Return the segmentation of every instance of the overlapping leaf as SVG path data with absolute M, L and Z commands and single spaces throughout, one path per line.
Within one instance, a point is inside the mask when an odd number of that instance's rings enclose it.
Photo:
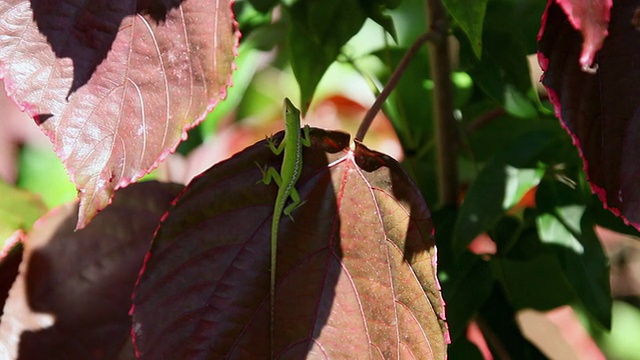
M 134 359 L 129 340 L 130 319 L 127 313 L 130 306 L 130 296 L 157 224 L 172 200 L 183 187 L 178 185 L 144 182 L 120 191 L 111 206 L 103 212 L 86 228 L 74 232 L 77 216 L 77 206 L 68 206 L 56 209 L 41 219 L 24 243 L 24 257 L 19 274 L 9 293 L 0 325 L 0 358 L 8 359 Z
M 292 214 L 295 222 L 284 216 L 279 226 L 274 348 L 276 358 L 348 358 L 352 357 L 442 359 L 446 354 L 447 331 L 444 324 L 443 305 L 435 273 L 435 252 L 430 214 L 418 190 L 394 160 L 357 144 L 355 151 L 347 148 L 349 137 L 344 134 L 313 129 L 312 146 L 305 150 L 303 171 L 297 187 L 305 203 Z M 200 359 L 210 358 L 255 359 L 267 358 L 269 353 L 269 259 L 271 219 L 277 188 L 259 183 L 261 175 L 256 163 L 278 166 L 279 161 L 262 142 L 213 167 L 194 180 L 178 199 L 159 229 L 134 295 L 133 320 L 134 342 L 142 360 L 162 357 Z
M 303 114 L 307 111 L 317 86 L 328 67 L 336 60 L 341 48 L 362 26 L 366 19 L 366 13 L 359 0 L 328 0 L 324 1 L 299 1 L 290 8 L 292 19 L 289 38 L 290 38 L 292 68 L 300 87 Z
M 471 186 L 465 196 L 454 231 L 453 246 L 458 252 L 466 248 L 476 236 L 491 229 L 509 209 L 519 201 L 526 191 L 538 184 L 543 174 L 539 169 L 535 169 L 535 160 L 545 151 L 557 144 L 551 134 L 545 131 L 527 133 L 490 160 Z
M 443 2 L 450 14 L 457 22 L 469 39 L 472 48 L 476 56 L 480 57 L 482 53 L 482 32 L 485 12 L 488 0 L 480 0 L 471 2 L 467 2 L 458 0 L 445 0 Z
M 29 230 L 34 222 L 47 211 L 46 206 L 38 196 L 12 186 L 0 180 L 0 209 L 0 244 L 0 248 L 15 230 Z
M 234 50 L 237 40 L 229 1 L 218 0 L 158 1 L 116 0 L 82 1 L 49 0 L 10 0 L 0 2 L 0 70 L 9 94 L 19 106 L 31 115 L 49 136 L 79 192 L 81 202 L 78 226 L 82 227 L 109 202 L 114 189 L 125 186 L 145 174 L 176 147 L 188 128 L 198 123 L 213 106 L 224 97 L 231 73 Z
M 543 82 L 548 89 L 550 98 L 554 104 L 556 113 L 580 150 L 588 177 L 593 189 L 607 207 L 633 224 L 636 228 L 640 228 L 640 147 L 640 69 L 639 65 L 640 57 L 640 24 L 637 11 L 640 1 L 615 2 L 611 10 L 611 19 L 608 30 L 609 35 L 595 59 L 592 71 L 583 71 L 581 63 L 583 50 L 581 34 L 574 29 L 561 8 L 551 1 L 545 15 L 539 41 L 540 52 L 539 57 L 544 73 Z
M 592 68 L 596 53 L 602 48 L 604 41 L 608 34 L 607 28 L 610 20 L 610 10 L 612 6 L 612 0 L 589 1 L 579 0 L 557 0 L 557 2 L 564 11 L 573 27 L 581 32 L 583 36 L 582 48 L 579 60 L 581 67 L 588 71 Z M 549 0 L 550 3 L 554 0 Z
M 536 196 L 537 209 L 542 213 L 536 219 L 539 237 L 545 248 L 555 253 L 560 261 L 563 271 L 563 276 L 568 280 L 584 309 L 603 327 L 609 329 L 612 321 L 611 314 L 612 302 L 609 269 L 609 261 L 595 232 L 595 218 L 591 212 L 587 211 L 580 191 L 557 182 L 545 181 L 540 184 Z M 561 294 L 560 289 L 552 291 L 556 296 Z

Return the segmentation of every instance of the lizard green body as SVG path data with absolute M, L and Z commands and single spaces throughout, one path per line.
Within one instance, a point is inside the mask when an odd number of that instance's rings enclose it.
M 285 127 L 285 134 L 283 139 L 277 147 L 273 138 L 268 138 L 268 146 L 274 154 L 279 155 L 284 151 L 283 159 L 279 174 L 273 167 L 261 169 L 263 177 L 262 182 L 268 185 L 273 180 L 278 186 L 271 227 L 270 252 L 270 326 L 271 356 L 273 354 L 275 303 L 276 267 L 278 228 L 283 213 L 293 221 L 291 212 L 303 204 L 295 187 L 301 173 L 303 164 L 302 153 L 303 146 L 309 147 L 311 145 L 308 125 L 300 128 L 300 112 L 291 102 L 288 98 L 285 98 L 283 108 Z M 291 203 L 286 205 L 290 197 Z

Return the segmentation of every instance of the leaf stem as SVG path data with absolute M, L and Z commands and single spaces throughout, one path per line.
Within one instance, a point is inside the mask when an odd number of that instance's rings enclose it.
M 474 319 L 479 327 L 482 334 L 487 342 L 493 350 L 496 355 L 496 357 L 502 360 L 510 360 L 511 358 L 508 352 L 501 339 L 494 332 L 491 327 L 486 320 L 482 315 L 477 314 Z
M 447 36 L 448 30 L 446 11 L 441 0 L 426 0 L 427 10 L 431 33 L 437 34 L 429 44 L 429 55 L 431 67 L 431 76 L 434 83 L 434 126 L 436 149 L 436 157 L 438 177 L 440 205 L 456 204 L 458 199 L 457 153 L 458 141 L 455 121 L 453 115 L 453 89 L 451 79 L 451 72 L 448 40 Z
M 430 31 L 421 35 L 412 45 L 405 54 L 399 64 L 394 71 L 384 88 L 377 97 L 374 103 L 367 112 L 357 132 L 355 139 L 359 141 L 362 141 L 372 122 L 376 115 L 380 110 L 382 106 L 389 96 L 391 92 L 396 86 L 407 67 L 411 59 L 413 58 L 420 48 L 425 43 L 429 41 L 435 41 L 438 35 L 432 31 Z

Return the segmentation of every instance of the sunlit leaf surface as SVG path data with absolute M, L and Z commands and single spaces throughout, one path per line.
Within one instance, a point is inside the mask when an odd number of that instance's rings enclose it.
M 284 216 L 279 226 L 274 348 L 276 358 L 342 359 L 355 357 L 395 359 L 444 359 L 448 339 L 439 287 L 435 274 L 436 257 L 430 213 L 417 188 L 395 160 L 359 145 L 353 151 L 347 147 L 349 138 L 346 134 L 313 129 L 312 146 L 304 151 L 304 168 L 297 187 L 305 203 L 292 213 L 294 222 Z M 279 166 L 280 160 L 261 142 L 210 169 L 190 183 L 159 228 L 134 295 L 133 326 L 136 349 L 142 359 L 154 359 L 159 357 L 201 359 L 218 358 L 243 359 L 261 359 L 269 357 L 269 271 L 270 227 L 277 187 L 258 183 L 262 176 L 257 164 Z
M 7 92 L 22 109 L 32 116 L 50 138 L 79 192 L 81 202 L 78 225 L 82 227 L 101 209 L 108 204 L 115 189 L 127 185 L 152 169 L 178 145 L 186 130 L 199 122 L 211 108 L 225 96 L 230 77 L 237 38 L 229 2 L 220 0 L 156 1 L 114 0 L 82 1 L 44 0 L 9 0 L 0 2 L 0 73 L 4 79 Z

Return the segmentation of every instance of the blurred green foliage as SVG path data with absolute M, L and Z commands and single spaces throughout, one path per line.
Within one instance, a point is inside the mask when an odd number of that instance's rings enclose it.
M 466 325 L 479 315 L 503 343 L 512 359 L 541 358 L 541 352 L 523 336 L 515 321 L 516 311 L 527 308 L 547 310 L 567 303 L 584 315 L 584 324 L 608 356 L 629 359 L 640 352 L 637 343 L 640 315 L 638 308 L 612 299 L 609 281 L 609 261 L 593 229 L 597 225 L 638 237 L 638 233 L 606 210 L 591 193 L 578 152 L 532 81 L 527 56 L 536 51 L 536 38 L 545 2 L 536 0 L 493 0 L 473 2 L 443 1 L 450 14 L 455 115 L 459 140 L 458 166 L 464 199 L 458 206 L 439 207 L 433 134 L 433 88 L 426 48 L 415 56 L 383 109 L 392 124 L 405 153 L 404 165 L 417 183 L 432 211 L 439 253 L 439 271 L 453 343 L 450 347 L 450 359 L 479 359 L 479 350 L 464 337 Z M 420 0 L 387 1 L 237 0 L 233 5 L 243 36 L 233 82 L 226 100 L 219 104 L 180 151 L 185 154 L 213 136 L 224 118 L 245 119 L 279 111 L 281 97 L 299 94 L 306 110 L 319 95 L 338 90 L 355 98 L 374 98 L 413 41 L 427 29 L 425 3 Z M 75 193 L 55 155 L 26 147 L 21 151 L 19 187 L 41 195 L 43 203 L 50 207 L 72 199 Z M 11 203 L 25 203 L 19 210 L 1 209 L 12 214 L 3 218 L 8 226 L 27 228 L 44 210 L 37 198 L 2 184 L 3 197 Z M 477 255 L 468 248 L 480 234 L 486 234 L 496 248 L 495 254 Z

